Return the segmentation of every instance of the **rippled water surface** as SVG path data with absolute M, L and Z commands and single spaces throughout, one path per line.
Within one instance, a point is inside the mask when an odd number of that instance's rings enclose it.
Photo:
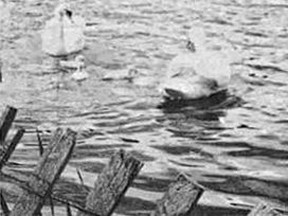
M 52 59 L 41 52 L 41 42 L 39 33 L 58 1 L 15 0 L 2 7 L 0 23 L 0 56 L 4 64 L 3 69 L 4 82 L 0 83 L 1 111 L 7 104 L 19 108 L 15 126 L 23 126 L 27 131 L 10 161 L 15 163 L 12 169 L 31 170 L 39 157 L 35 128 L 41 129 L 44 144 L 47 143 L 52 131 L 59 126 L 72 128 L 78 132 L 77 144 L 72 158 L 63 176 L 71 181 L 79 181 L 75 167 L 81 170 L 85 184 L 92 186 L 96 177 L 113 153 L 121 148 L 131 153 L 146 164 L 145 165 L 115 212 L 120 215 L 134 215 L 155 209 L 156 200 L 160 198 L 170 182 L 176 179 L 177 175 L 183 172 L 207 188 L 200 200 L 195 215 L 245 215 L 256 204 L 262 201 L 270 202 L 277 205 L 288 200 L 288 134 L 287 89 L 288 75 L 288 33 L 286 28 L 288 23 L 288 1 L 281 0 L 267 1 L 240 1 L 216 0 L 212 1 L 182 0 L 93 1 L 71 1 L 76 12 L 86 18 L 87 24 L 85 33 L 87 45 L 83 53 L 87 60 L 87 69 L 91 78 L 79 84 L 70 79 L 70 74 L 52 73 L 47 66 Z M 184 49 L 187 32 L 195 26 L 200 26 L 205 29 L 211 47 L 219 46 L 224 51 L 235 50 L 230 54 L 236 60 L 232 67 L 233 78 L 228 92 L 188 104 L 163 104 L 158 91 L 158 85 L 165 73 L 170 60 Z M 106 75 L 127 72 L 129 68 L 136 68 L 140 74 L 133 82 L 122 80 L 102 81 Z M 65 211 L 60 209 L 58 214 L 63 216 Z

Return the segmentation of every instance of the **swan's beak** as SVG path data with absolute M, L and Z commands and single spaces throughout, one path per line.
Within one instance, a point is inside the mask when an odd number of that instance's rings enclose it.
M 73 22 L 72 17 L 72 11 L 67 9 L 65 11 L 68 18 Z

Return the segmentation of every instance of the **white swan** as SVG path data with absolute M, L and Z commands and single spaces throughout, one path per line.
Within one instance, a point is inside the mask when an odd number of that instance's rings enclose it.
M 192 99 L 197 99 L 210 96 L 211 95 L 226 88 L 229 83 L 231 74 L 230 73 L 230 64 L 228 59 L 222 52 L 205 49 L 205 40 L 206 36 L 204 30 L 196 28 L 189 32 L 189 40 L 186 51 L 184 53 L 177 56 L 171 61 L 164 82 L 160 85 L 161 91 L 166 98 L 173 99 L 179 99 L 183 100 Z
M 80 51 L 84 48 L 85 42 L 83 31 L 85 26 L 85 22 L 83 18 L 79 16 L 75 16 L 71 10 L 68 4 L 61 4 L 54 10 L 54 17 L 46 23 L 41 35 L 42 39 L 42 50 L 46 53 L 51 56 L 56 57 L 66 56 Z
M 74 72 L 71 76 L 71 78 L 75 80 L 80 82 L 86 80 L 89 76 L 90 75 L 86 72 L 85 67 L 85 59 L 83 55 L 78 55 L 75 59 L 76 64 L 78 64 L 76 72 Z

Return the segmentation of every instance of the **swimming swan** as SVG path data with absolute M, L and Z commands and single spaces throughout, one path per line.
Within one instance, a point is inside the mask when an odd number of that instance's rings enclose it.
M 209 96 L 226 88 L 230 80 L 230 65 L 228 58 L 219 51 L 214 51 L 205 49 L 205 40 L 206 36 L 204 30 L 198 28 L 190 30 L 189 34 L 189 40 L 186 51 L 184 53 L 177 56 L 173 59 L 169 65 L 165 80 L 160 86 L 161 91 L 166 98 L 174 100 L 182 100 L 197 99 Z
M 75 81 L 79 81 L 79 82 L 83 81 L 89 77 L 89 74 L 86 72 L 85 67 L 85 59 L 83 55 L 79 55 L 75 58 L 75 62 L 78 64 L 76 72 L 74 72 L 71 76 L 71 78 L 75 80 Z
M 83 18 L 79 16 L 75 16 L 67 4 L 61 4 L 54 10 L 54 17 L 46 23 L 46 24 L 41 35 L 42 39 L 42 50 L 49 55 L 53 57 L 58 57 L 65 56 L 81 51 L 84 47 L 84 43 L 85 43 L 83 31 L 85 26 L 85 22 Z

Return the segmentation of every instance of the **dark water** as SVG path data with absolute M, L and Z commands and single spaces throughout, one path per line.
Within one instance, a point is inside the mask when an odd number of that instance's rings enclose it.
M 51 59 L 42 53 L 39 33 L 58 1 L 27 1 L 15 0 L 2 9 L 0 22 L 1 58 L 4 63 L 3 74 L 4 82 L 0 84 L 1 111 L 7 104 L 19 108 L 16 126 L 23 126 L 27 131 L 11 161 L 17 163 L 13 169 L 31 170 L 39 158 L 35 129 L 43 130 L 44 143 L 47 143 L 52 131 L 59 126 L 72 128 L 78 132 L 78 140 L 73 157 L 63 176 L 69 180 L 79 182 L 75 168 L 79 168 L 84 177 L 85 184 L 92 186 L 96 175 L 100 172 L 113 153 L 121 148 L 126 150 L 145 163 L 145 165 L 116 212 L 120 215 L 134 215 L 154 209 L 156 200 L 160 198 L 170 182 L 182 171 L 207 188 L 194 215 L 245 215 L 255 204 L 264 201 L 277 205 L 288 200 L 288 159 L 288 125 L 287 98 L 288 66 L 287 62 L 288 36 L 286 29 L 288 22 L 288 1 L 195 1 L 174 0 L 150 1 L 73 1 L 76 13 L 85 17 L 87 21 L 86 38 L 88 47 L 83 51 L 88 63 L 89 79 L 80 84 L 72 81 L 69 74 L 52 73 L 46 67 Z M 162 103 L 157 87 L 165 73 L 170 60 L 184 48 L 187 31 L 195 25 L 201 26 L 207 30 L 209 41 L 227 51 L 229 46 L 235 49 L 240 61 L 232 66 L 233 78 L 228 92 L 182 106 Z M 103 81 L 103 77 L 109 73 L 120 74 L 132 67 L 141 73 L 132 83 L 125 80 Z M 64 215 L 65 209 L 58 208 L 59 215 Z

